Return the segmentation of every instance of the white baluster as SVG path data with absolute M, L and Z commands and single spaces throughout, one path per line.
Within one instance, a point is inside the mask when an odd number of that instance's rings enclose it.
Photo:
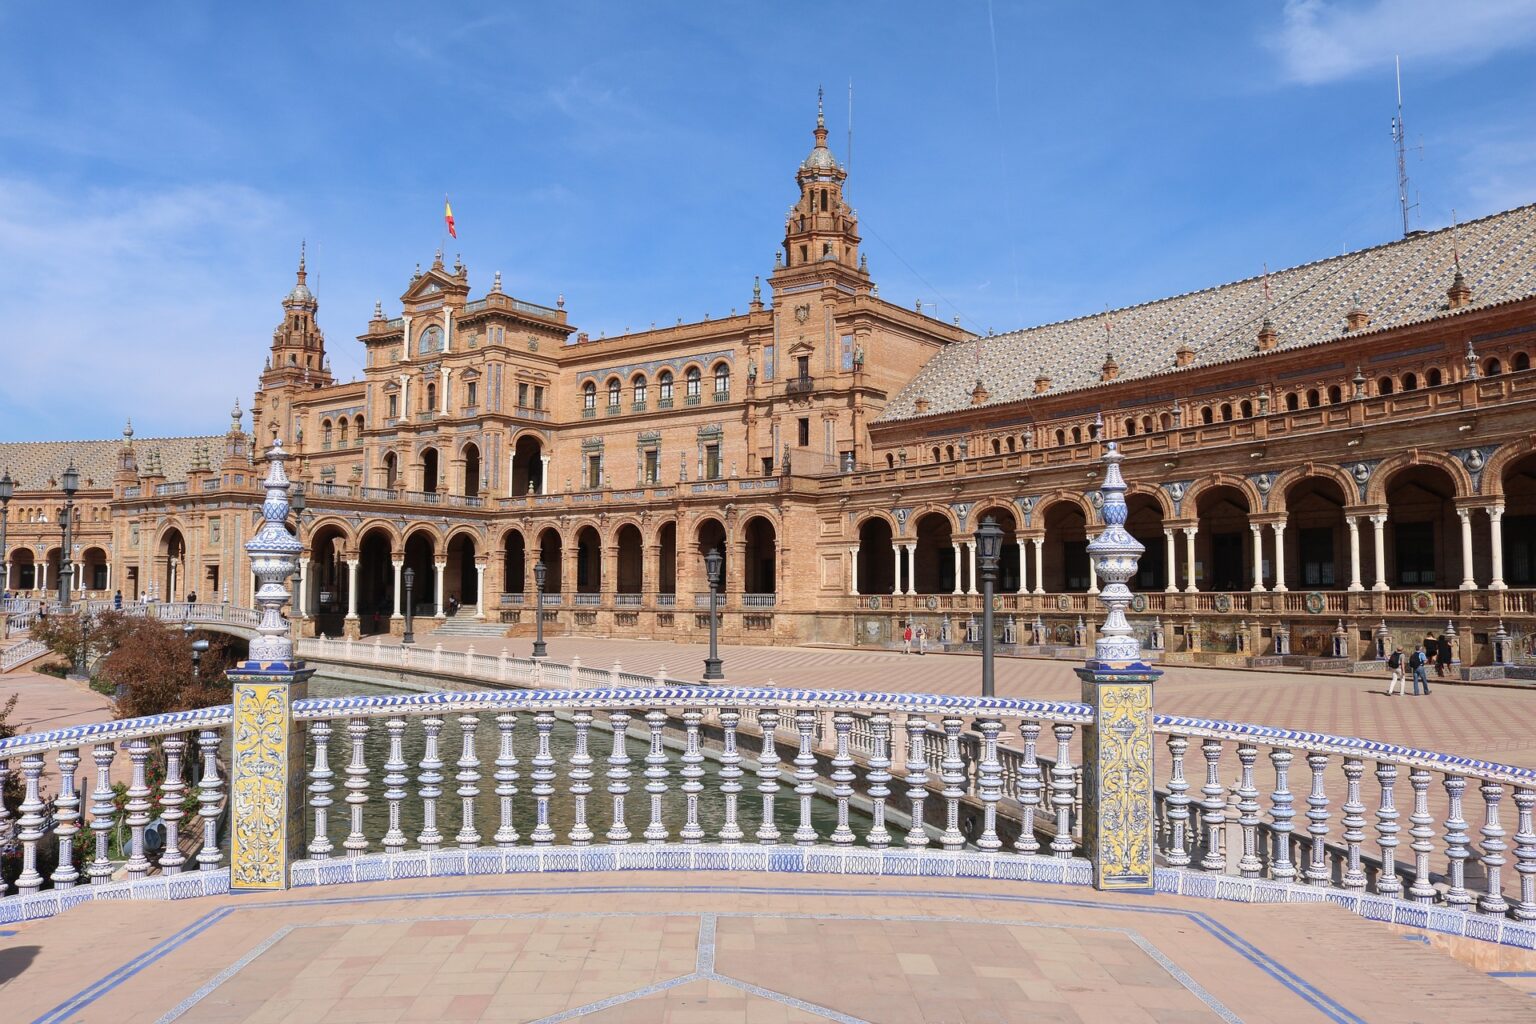
M 853 721 L 852 715 L 845 712 L 838 712 L 833 715 L 833 724 L 835 736 L 832 763 L 833 769 L 830 776 L 833 783 L 833 794 L 837 804 L 837 818 L 835 827 L 830 837 L 833 843 L 840 846 L 850 846 L 856 839 L 849 825 L 848 816 L 849 802 L 853 794 L 852 784 L 855 778 L 850 747 L 850 739 Z
M 960 803 L 965 795 L 966 774 L 965 763 L 960 751 L 960 733 L 964 724 L 961 719 L 947 717 L 941 720 L 944 736 L 944 751 L 941 765 L 942 795 L 945 801 L 945 828 L 938 841 L 945 850 L 958 850 L 964 847 L 965 838 L 959 827 L 959 817 Z
M 1328 755 L 1319 753 L 1310 753 L 1307 757 L 1312 783 L 1307 802 L 1309 808 L 1306 814 L 1309 821 L 1308 830 L 1310 841 L 1308 863 L 1305 872 L 1307 882 L 1312 885 L 1327 887 L 1331 882 L 1331 873 L 1326 846 L 1329 823 L 1329 800 L 1325 787 L 1325 774 L 1328 763 Z
M 650 734 L 650 745 L 645 760 L 646 791 L 650 801 L 650 819 L 643 834 L 648 844 L 664 844 L 668 836 L 668 831 L 663 820 L 663 798 L 668 789 L 667 780 L 666 756 L 662 741 L 666 718 L 662 710 L 651 710 L 645 715 Z
M 90 827 L 94 835 L 94 855 L 88 870 L 91 885 L 101 884 L 111 880 L 112 863 L 108 856 L 110 836 L 115 824 L 115 798 L 110 777 L 110 770 L 115 754 L 115 749 L 112 743 L 102 743 L 92 747 L 92 757 L 96 770 L 96 782 L 91 794 L 91 818 Z
M 457 764 L 455 780 L 458 784 L 456 792 L 461 801 L 461 828 L 454 839 L 461 849 L 471 849 L 479 846 L 481 838 L 474 821 L 476 801 L 479 795 L 480 765 L 476 745 L 476 733 L 479 722 L 478 714 L 467 714 L 457 717 L 461 733 L 461 752 Z
M 1536 790 L 1528 788 L 1516 788 L 1513 794 L 1518 814 L 1518 827 L 1514 837 L 1516 862 L 1515 869 L 1519 875 L 1520 897 L 1512 912 L 1515 919 L 1525 921 L 1536 920 L 1536 829 L 1533 825 L 1533 810 L 1536 806 Z
M 705 773 L 701 765 L 704 759 L 700 747 L 700 726 L 703 716 L 701 711 L 691 708 L 684 711 L 683 716 L 686 732 L 685 750 L 681 757 L 682 765 L 680 773 L 683 780 L 681 788 L 685 796 L 686 810 L 685 822 L 679 834 L 683 843 L 694 844 L 702 842 L 704 831 L 699 820 L 699 794 L 703 791 L 702 779 Z
M 499 745 L 494 776 L 496 783 L 495 791 L 499 800 L 500 820 L 494 841 L 498 847 L 507 848 L 515 845 L 520 837 L 515 827 L 513 817 L 513 799 L 517 793 L 518 763 L 514 747 L 514 733 L 517 717 L 514 713 L 501 713 L 496 716 L 499 739 Z
M 161 873 L 168 876 L 180 873 L 186 858 L 181 852 L 179 825 L 185 814 L 183 810 L 186 788 L 183 778 L 183 758 L 187 743 L 185 737 L 179 734 L 165 737 L 161 742 L 166 761 L 166 773 L 161 788 L 162 821 L 164 826 L 164 847 L 159 858 Z
M 867 793 L 872 805 L 871 810 L 872 822 L 866 837 L 869 848 L 880 849 L 890 846 L 891 838 L 886 822 L 887 801 L 890 794 L 889 784 L 891 780 L 891 717 L 883 712 L 876 712 L 869 717 L 871 736 L 871 751 L 868 758 Z
M 16 881 L 18 893 L 25 895 L 40 891 L 45 880 L 38 870 L 38 855 L 40 843 L 45 834 L 43 828 L 46 822 L 42 812 L 47 808 L 40 795 L 40 782 L 45 766 L 45 759 L 39 752 L 23 756 L 21 769 L 25 787 L 24 796 L 19 808 L 17 839 L 21 844 L 23 861 L 21 871 Z
M 1050 844 L 1053 856 L 1060 858 L 1071 858 L 1074 848 L 1072 833 L 1072 815 L 1076 792 L 1076 774 L 1071 762 L 1070 745 L 1076 728 L 1071 724 L 1061 723 L 1053 726 L 1053 732 L 1057 741 L 1056 762 L 1051 771 L 1051 798 L 1056 820 L 1056 833 Z
M 348 791 L 345 799 L 350 811 L 350 830 L 343 844 L 349 858 L 359 856 L 366 852 L 369 844 L 364 829 L 363 819 L 365 807 L 368 801 L 369 769 L 366 760 L 365 744 L 369 730 L 369 720 L 364 718 L 349 719 L 347 730 L 350 743 L 350 759 L 344 771 L 347 777 L 343 787 Z
M 217 729 L 203 729 L 198 734 L 198 748 L 203 760 L 202 774 L 198 784 L 199 813 L 203 824 L 203 841 L 197 859 L 200 870 L 216 870 L 223 858 L 218 844 L 218 821 L 223 802 L 223 782 L 218 769 L 218 758 L 221 742 L 221 735 Z
M 1274 790 L 1271 795 L 1271 829 L 1273 836 L 1273 854 L 1271 860 L 1271 876 L 1278 881 L 1291 882 L 1295 880 L 1297 871 L 1292 859 L 1291 847 L 1295 813 L 1292 795 L 1289 788 L 1289 772 L 1293 757 L 1292 751 L 1279 748 L 1271 748 L 1269 754 L 1276 781 Z
M 573 846 L 589 845 L 593 837 L 593 832 L 587 821 L 587 800 L 592 791 L 593 761 L 588 748 L 590 729 L 594 716 L 586 710 L 577 710 L 573 715 L 572 720 L 575 731 L 575 747 L 570 758 L 569 779 L 573 805 L 573 823 L 568 836 Z
M 762 734 L 761 749 L 758 760 L 758 789 L 762 802 L 762 817 L 755 836 L 761 845 L 776 845 L 781 837 L 775 818 L 775 805 L 776 795 L 779 790 L 780 759 L 777 751 L 775 733 L 780 721 L 778 709 L 766 708 L 758 711 L 757 720 Z
M 388 827 L 381 843 L 386 853 L 398 853 L 405 847 L 407 840 L 402 828 L 401 815 L 402 803 L 406 796 L 407 774 L 408 766 L 403 757 L 403 737 L 406 726 L 406 721 L 397 717 L 386 720 L 385 726 L 388 739 L 388 753 L 384 768 L 385 799 L 388 813 Z
M 150 865 L 145 855 L 144 832 L 150 820 L 151 803 L 150 799 L 151 793 L 146 780 L 146 769 L 150 751 L 148 739 L 130 739 L 125 744 L 132 764 L 131 781 L 127 791 L 126 822 L 130 830 L 130 848 L 126 866 L 129 879 L 135 880 L 147 877 Z
M 555 724 L 555 716 L 546 710 L 535 714 L 536 749 L 531 761 L 532 766 L 531 777 L 533 783 L 531 789 L 536 804 L 536 823 L 531 835 L 534 846 L 549 846 L 557 838 L 550 821 L 550 800 L 554 793 L 555 761 L 550 748 L 551 735 Z
M 436 820 L 437 800 L 442 794 L 441 784 L 443 780 L 442 770 L 444 763 L 439 756 L 438 743 L 439 733 L 445 723 L 442 718 L 430 716 L 423 719 L 423 727 L 425 740 L 423 757 L 419 763 L 418 790 L 422 805 L 423 825 L 417 839 L 419 848 L 431 852 L 441 847 L 443 839 Z
M 1477 909 L 1483 913 L 1502 915 L 1508 912 L 1508 903 L 1502 893 L 1501 869 L 1506 862 L 1504 854 L 1508 847 L 1504 840 L 1506 833 L 1500 822 L 1499 806 L 1505 790 L 1501 784 L 1485 781 L 1479 786 L 1485 805 L 1485 823 L 1479 830 L 1483 837 L 1481 861 L 1484 867 L 1486 883 L 1485 891 L 1477 897 Z
M 722 750 L 720 757 L 720 789 L 724 799 L 724 820 L 718 835 L 721 842 L 731 846 L 739 843 L 744 834 L 737 820 L 738 810 L 738 797 L 742 787 L 741 783 L 742 771 L 740 766 L 741 756 L 737 748 L 737 730 L 741 713 L 733 708 L 722 708 L 718 714 L 723 733 Z
M 625 800 L 630 788 L 629 781 L 631 776 L 630 761 L 626 747 L 627 730 L 631 719 L 630 712 L 615 709 L 609 716 L 612 729 L 612 745 L 606 774 L 608 781 L 607 789 L 612 803 L 611 825 L 605 836 L 610 844 L 626 844 L 632 836 L 625 819 Z
M 1436 890 L 1429 880 L 1430 856 L 1433 850 L 1433 818 L 1428 809 L 1428 792 L 1432 779 L 1430 773 L 1422 768 L 1413 768 L 1409 774 L 1409 782 L 1414 794 L 1413 809 L 1409 819 L 1412 826 L 1408 831 L 1412 838 L 1411 847 L 1415 854 L 1414 881 L 1408 886 L 1408 896 L 1415 901 L 1422 903 L 1434 903 Z
M 816 713 L 806 710 L 796 712 L 795 720 L 800 742 L 799 749 L 794 759 L 796 784 L 795 791 L 799 799 L 799 822 L 793 837 L 796 844 L 804 846 L 814 845 L 818 837 L 812 822 L 812 806 L 815 793 L 816 761 L 813 751 L 814 734 L 817 722 Z
M 1167 740 L 1171 764 L 1166 811 L 1169 842 L 1165 858 L 1170 866 L 1181 867 L 1190 864 L 1189 824 L 1191 799 L 1188 795 L 1190 785 L 1185 775 L 1184 763 L 1189 744 L 1187 737 L 1170 734 Z
M 333 846 L 328 836 L 328 810 L 332 803 L 329 795 L 333 787 L 331 781 L 333 773 L 328 766 L 328 743 L 332 727 L 328 721 L 319 720 L 309 723 L 310 738 L 314 751 L 314 763 L 310 775 L 310 804 L 313 809 L 314 821 L 313 833 L 308 845 L 309 857 L 316 860 L 328 859 Z
M 1039 722 L 1026 720 L 1019 723 L 1019 729 L 1024 747 L 1019 769 L 1018 796 L 1021 812 L 1021 822 L 1019 834 L 1014 845 L 1017 852 L 1027 855 L 1036 855 L 1041 847 L 1036 832 L 1036 821 L 1043 802 L 1045 788 L 1038 760 L 1037 746 L 1041 728 Z
M 1349 889 L 1364 889 L 1367 881 L 1362 865 L 1361 849 L 1365 834 L 1365 806 L 1361 801 L 1360 783 L 1364 772 L 1363 764 L 1360 758 L 1345 756 L 1343 763 L 1343 770 L 1346 777 L 1346 799 L 1342 809 L 1343 836 L 1346 844 L 1347 859 L 1343 879 L 1343 887 Z
M 1463 815 L 1463 798 L 1467 782 L 1463 776 L 1446 775 L 1443 780 L 1449 803 L 1448 815 L 1445 823 L 1447 855 L 1447 888 L 1443 898 L 1448 906 L 1464 909 L 1470 908 L 1473 901 L 1471 894 L 1465 887 L 1465 863 L 1470 856 L 1468 824 Z
M 1207 739 L 1202 742 L 1202 750 L 1206 763 L 1206 781 L 1201 791 L 1204 798 L 1201 802 L 1203 828 L 1205 832 L 1204 853 L 1200 865 L 1204 871 L 1223 872 L 1226 864 L 1222 841 L 1224 831 L 1226 802 L 1224 789 L 1220 780 L 1220 762 L 1222 747 L 1220 740 Z
M 976 724 L 982 734 L 981 755 L 978 768 L 978 783 L 979 797 L 983 804 L 983 829 L 976 846 L 984 852 L 994 852 L 1001 849 L 1002 843 L 997 833 L 997 808 L 1002 795 L 1002 768 L 998 756 L 998 736 L 1002 729 L 1001 721 L 983 719 Z
M 55 833 L 58 844 L 58 863 L 50 878 L 55 889 L 73 888 L 79 878 L 79 872 L 74 862 L 74 837 L 80 832 L 81 810 L 81 798 L 76 788 L 78 767 L 81 759 L 77 747 L 59 750 L 57 761 L 60 777 L 60 790 L 55 802 Z
M 908 786 L 907 793 L 911 809 L 909 830 L 905 838 L 905 845 L 910 848 L 925 848 L 929 843 L 925 822 L 925 803 L 927 795 L 927 771 L 926 746 L 927 720 L 920 715 L 908 715 L 905 722 L 907 739 L 905 780 Z
M 1396 897 L 1401 896 L 1403 885 L 1396 872 L 1396 850 L 1400 828 L 1398 821 L 1400 814 L 1395 805 L 1394 788 L 1397 776 L 1397 765 L 1377 762 L 1375 774 L 1381 789 L 1380 803 L 1377 811 L 1379 843 L 1381 854 L 1381 869 L 1377 881 L 1377 892 L 1382 895 Z
M 1254 771 L 1258 753 L 1257 748 L 1251 744 L 1242 743 L 1236 748 L 1240 766 L 1240 778 L 1235 790 L 1238 797 L 1238 823 L 1241 831 L 1242 849 L 1238 864 L 1238 871 L 1243 878 L 1258 878 L 1262 872 L 1262 863 L 1258 858 L 1259 792 L 1255 784 Z

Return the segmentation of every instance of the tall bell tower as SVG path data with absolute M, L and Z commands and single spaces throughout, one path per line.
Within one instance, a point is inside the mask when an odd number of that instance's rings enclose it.
M 280 324 L 274 329 L 270 355 L 261 379 L 262 390 L 283 385 L 311 388 L 333 383 L 324 347 L 324 336 L 316 320 L 318 301 L 305 282 L 307 277 L 304 247 L 302 243 L 294 288 L 283 299 L 284 316 Z
M 775 268 L 774 281 L 776 287 L 803 279 L 846 278 L 861 291 L 869 286 L 867 269 L 861 263 L 856 214 L 846 203 L 843 194 L 847 173 L 827 146 L 828 133 L 821 98 L 819 93 L 814 147 L 795 173 L 801 196 L 787 215 L 782 253 Z

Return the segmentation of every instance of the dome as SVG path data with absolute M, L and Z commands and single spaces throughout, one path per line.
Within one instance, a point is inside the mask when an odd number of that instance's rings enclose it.
M 802 164 L 802 169 L 821 171 L 829 171 L 838 169 L 838 165 L 832 152 L 823 145 L 817 145 L 811 152 Z
M 301 303 L 306 304 L 315 302 L 313 294 L 303 282 L 297 284 L 287 295 L 284 301 L 287 303 Z

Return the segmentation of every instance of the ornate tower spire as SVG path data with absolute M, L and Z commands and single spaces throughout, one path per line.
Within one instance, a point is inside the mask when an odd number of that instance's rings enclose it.
M 796 178 L 800 191 L 799 201 L 788 211 L 783 249 L 784 270 L 818 271 L 830 267 L 840 268 L 844 273 L 863 276 L 867 273 L 860 263 L 856 213 L 844 202 L 843 189 L 847 174 L 827 145 L 828 136 L 822 94 L 819 89 L 813 148 L 797 170 Z

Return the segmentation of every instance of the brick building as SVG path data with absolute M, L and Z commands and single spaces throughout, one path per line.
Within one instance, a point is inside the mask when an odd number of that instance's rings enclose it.
M 534 562 L 548 566 L 547 617 L 552 628 L 643 636 L 701 634 L 707 625 L 703 551 L 725 554 L 724 634 L 767 642 L 888 642 L 907 620 L 958 641 L 980 608 L 973 531 L 990 514 L 1005 530 L 999 620 L 1019 645 L 1072 646 L 1090 639 L 1095 579 L 1083 546 L 1094 525 L 1094 461 L 1111 439 L 1127 454 L 1133 532 L 1148 547 L 1138 582 L 1138 628 L 1163 640 L 1170 659 L 1369 654 L 1383 628 L 1399 641 L 1449 630 L 1467 663 L 1489 662 L 1500 623 L 1528 661 L 1536 623 L 1536 207 L 1523 207 L 1450 229 L 1110 313 L 985 338 L 881 299 L 860 250 L 857 220 L 819 116 L 773 268 L 729 316 L 592 339 L 571 323 L 561 297 L 550 306 L 506 295 L 499 278 L 473 299 L 468 268 L 437 259 L 410 277 L 393 318 L 380 303 L 358 339 L 367 351 L 362 380 L 334 382 L 302 256 L 252 402 L 249 434 L 238 406 L 223 436 L 0 446 L 0 462 L 18 474 L 6 562 L 12 591 L 56 587 L 59 555 L 57 476 L 72 457 L 83 473 L 74 551 L 82 591 L 247 601 L 251 579 L 241 547 L 254 523 L 252 457 L 276 434 L 294 454 L 309 506 L 297 528 L 308 552 L 297 603 L 310 631 L 400 632 L 405 568 L 426 629 L 450 613 L 530 630 Z

